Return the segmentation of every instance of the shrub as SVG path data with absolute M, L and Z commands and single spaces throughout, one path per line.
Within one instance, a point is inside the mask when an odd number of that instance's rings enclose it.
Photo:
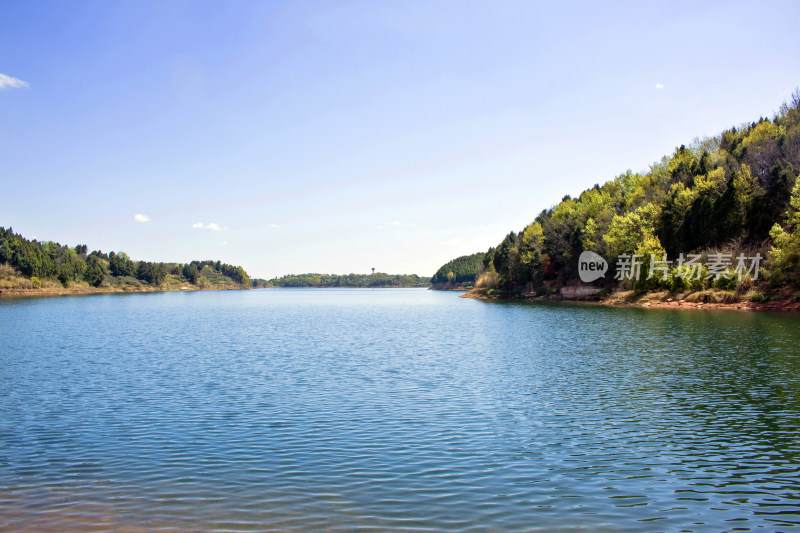
M 735 272 L 731 270 L 727 270 L 717 278 L 712 280 L 712 285 L 713 287 L 721 290 L 730 291 L 736 290 L 738 283 L 737 276 Z
M 737 291 L 741 293 L 746 293 L 751 290 L 754 286 L 754 281 L 749 273 L 742 276 L 740 280 L 737 281 Z
M 536 295 L 539 296 L 549 296 L 557 293 L 557 291 L 555 287 L 544 285 L 545 286 L 541 286 L 536 289 Z
M 708 272 L 705 265 L 700 266 L 692 273 L 693 268 L 684 265 L 671 268 L 668 278 L 667 283 L 671 292 L 683 292 L 689 290 L 695 291 L 702 290 L 708 287 Z M 698 269 L 699 271 L 699 279 L 698 276 Z
M 498 279 L 498 275 L 494 270 L 490 270 L 485 272 L 480 275 L 475 285 L 478 288 L 495 288 L 497 284 Z
M 739 298 L 734 291 L 710 290 L 704 290 L 693 293 L 686 297 L 686 301 L 693 302 L 718 303 L 733 303 L 739 301 Z
M 745 297 L 748 301 L 756 303 L 762 303 L 767 301 L 766 297 L 763 293 L 756 291 L 750 291 Z
M 660 261 L 665 258 L 665 252 L 658 238 L 652 235 L 646 235 L 636 250 L 636 254 L 642 254 L 642 264 L 639 278 L 634 282 L 633 287 L 635 293 L 640 294 L 645 292 L 667 287 L 668 283 L 668 274 L 665 278 L 663 269 L 658 268 L 664 264 L 652 264 L 653 260 Z M 653 271 L 651 277 L 651 263 Z

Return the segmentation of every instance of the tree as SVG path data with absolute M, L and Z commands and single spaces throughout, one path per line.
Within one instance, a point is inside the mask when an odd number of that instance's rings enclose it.
M 618 256 L 623 253 L 634 253 L 641 243 L 654 234 L 652 224 L 645 220 L 639 212 L 632 212 L 624 215 L 619 215 L 615 216 L 607 232 L 603 237 L 607 250 L 609 261 L 613 261 Z
M 134 276 L 136 271 L 135 268 L 134 263 L 124 252 L 120 252 L 113 255 L 109 254 L 109 270 L 113 276 Z
M 156 286 L 161 284 L 164 280 L 166 276 L 166 269 L 163 263 L 156 263 L 140 261 L 137 266 L 136 273 L 136 278 Z
M 510 288 L 517 284 L 518 280 L 519 266 L 519 259 L 518 236 L 512 230 L 506 237 L 496 250 L 494 254 L 493 261 L 494 268 L 499 276 L 500 285 L 506 288 Z
M 191 284 L 196 284 L 200 276 L 200 274 L 197 268 L 194 264 L 188 264 L 183 267 L 182 272 L 183 277 L 187 279 Z
M 245 270 L 240 265 L 236 269 L 236 275 L 233 279 L 242 285 L 246 286 L 250 286 L 251 282 L 249 277 Z
M 774 285 L 790 284 L 795 287 L 800 287 L 800 179 L 797 179 L 790 200 L 790 207 L 787 213 L 788 230 L 783 228 L 777 223 L 771 228 L 770 235 L 774 244 L 768 255 L 769 277 L 770 283 Z
M 524 283 L 532 282 L 538 285 L 542 280 L 543 276 L 542 259 L 542 252 L 544 245 L 544 235 L 542 226 L 538 221 L 528 226 L 523 230 L 520 244 L 519 271 L 519 282 Z
M 657 267 L 662 266 L 666 269 L 666 264 L 653 263 L 653 260 L 658 261 L 664 261 L 666 253 L 657 236 L 650 233 L 645 235 L 644 240 L 639 244 L 635 250 L 635 254 L 640 255 L 642 263 L 639 278 L 634 281 L 633 287 L 636 292 L 642 292 L 668 286 L 668 272 L 662 270 L 658 270 Z M 653 270 L 651 276 L 651 265 Z
M 104 265 L 100 259 L 97 256 L 91 255 L 87 258 L 86 265 L 86 269 L 84 273 L 84 278 L 91 286 L 99 287 L 102 283 L 106 274 L 106 270 Z
M 439 268 L 432 278 L 430 282 L 434 284 L 451 283 L 474 283 L 480 273 L 484 270 L 485 255 L 483 252 L 465 256 L 461 256 L 448 262 Z M 450 279 L 449 273 L 453 273 L 454 277 Z

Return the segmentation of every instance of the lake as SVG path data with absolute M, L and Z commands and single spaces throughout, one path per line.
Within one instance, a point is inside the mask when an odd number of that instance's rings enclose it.
M 797 315 L 722 311 L 682 311 L 518 302 L 483 302 L 459 298 L 457 293 L 407 289 L 271 289 L 247 291 L 140 294 L 0 300 L 0 531 L 261 531 L 265 530 L 690 531 L 774 530 L 800 524 L 800 322 Z

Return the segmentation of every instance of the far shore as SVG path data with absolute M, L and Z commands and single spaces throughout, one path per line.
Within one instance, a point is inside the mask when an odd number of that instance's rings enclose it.
M 149 293 L 166 292 L 188 292 L 203 291 L 226 290 L 249 290 L 249 288 L 239 287 L 216 287 L 202 288 L 190 285 L 176 288 L 164 287 L 138 287 L 128 286 L 120 288 L 116 287 L 89 287 L 81 286 L 60 288 L 54 287 L 32 288 L 8 288 L 0 289 L 0 298 L 5 297 L 23 297 L 56 296 L 102 294 Z
M 464 287 L 447 288 L 430 286 L 429 289 L 464 293 L 459 297 L 481 300 L 507 300 L 573 303 L 613 307 L 629 307 L 663 309 L 795 312 L 800 312 L 800 300 L 789 298 L 777 298 L 770 301 L 759 302 L 747 301 L 703 301 L 703 297 L 725 296 L 725 294 L 703 291 L 708 294 L 695 293 L 675 294 L 665 292 L 654 292 L 637 295 L 630 291 L 617 291 L 600 298 L 566 298 L 559 295 L 539 296 L 524 294 L 506 294 L 500 293 L 488 294 L 485 289 L 468 289 Z M 83 285 L 68 287 L 16 288 L 0 288 L 0 298 L 9 297 L 40 297 L 103 294 L 117 294 L 235 290 L 249 290 L 249 287 L 210 287 L 202 288 L 195 285 L 186 284 L 178 287 L 127 286 L 121 287 L 88 287 Z M 260 287 L 261 288 L 279 289 L 284 288 L 314 288 L 335 289 L 358 288 L 399 288 L 397 287 L 344 287 L 340 286 L 314 287 L 273 287 Z
M 326 285 L 324 286 L 277 286 L 255 287 L 259 289 L 335 289 L 411 289 L 430 288 L 426 285 L 396 286 L 360 286 L 356 285 L 346 286 L 334 286 Z
M 15 288 L 6 288 L 0 289 L 0 298 L 7 297 L 36 297 L 105 294 L 159 293 L 164 292 L 186 292 L 209 291 L 240 290 L 252 290 L 251 287 L 209 287 L 203 288 L 192 285 L 186 285 L 179 287 L 159 287 L 145 286 L 137 287 L 129 285 L 122 287 L 89 287 L 81 285 L 69 287 Z M 266 286 L 252 288 L 257 289 L 374 289 L 427 288 L 427 286 L 400 287 L 384 286 L 371 287 L 349 286 L 292 287 Z M 451 289 L 462 292 L 467 289 Z

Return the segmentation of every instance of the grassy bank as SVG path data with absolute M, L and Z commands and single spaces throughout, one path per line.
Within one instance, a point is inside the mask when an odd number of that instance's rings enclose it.
M 72 281 L 65 285 L 57 280 L 45 278 L 41 280 L 37 277 L 27 277 L 23 275 L 16 269 L 6 264 L 0 264 L 0 296 L 36 296 L 115 293 L 182 291 L 215 290 L 237 290 L 250 288 L 234 282 L 228 277 L 215 272 L 211 269 L 203 269 L 202 274 L 193 285 L 181 276 L 167 273 L 162 283 L 155 285 L 128 276 L 122 277 L 107 276 L 99 286 L 94 286 L 84 280 Z
M 582 298 L 566 298 L 558 292 L 542 295 L 500 291 L 495 289 L 475 288 L 461 297 L 483 300 L 510 300 L 555 301 L 593 303 L 602 305 L 684 309 L 719 309 L 757 311 L 783 311 L 796 312 L 800 311 L 800 296 L 786 292 L 774 294 L 767 296 L 757 291 L 739 292 L 714 289 L 681 292 L 655 291 L 640 293 L 629 290 L 619 290 L 611 292 L 601 292 L 594 296 Z

